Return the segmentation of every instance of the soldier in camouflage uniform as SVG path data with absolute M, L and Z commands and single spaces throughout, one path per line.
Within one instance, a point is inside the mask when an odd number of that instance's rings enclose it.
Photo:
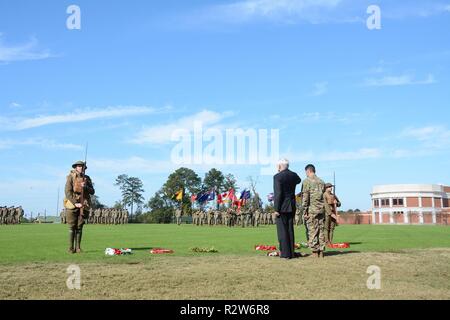
M 60 214 L 60 220 L 61 224 L 66 224 L 66 213 L 65 209 L 63 209 Z
M 124 218 L 124 222 L 122 223 L 127 224 L 128 224 L 129 215 L 128 210 L 123 210 Z
M 4 217 L 3 211 L 4 207 L 0 207 L 0 225 L 3 225 L 4 224 L 4 220 L 3 215 Z
M 260 223 L 260 220 L 261 214 L 259 207 L 258 210 L 257 208 L 254 214 L 254 218 L 253 225 L 254 227 L 258 227 Z
M 176 223 L 179 227 L 181 224 L 182 211 L 179 207 L 177 210 L 176 208 L 175 215 L 176 219 Z
M 218 209 L 217 208 L 214 212 L 214 224 L 215 226 L 219 225 L 221 213 L 222 212 Z
M 193 210 L 192 213 L 192 223 L 193 225 L 197 225 L 197 210 Z
M 315 175 L 316 171 L 314 165 L 308 165 L 305 169 L 307 177 L 303 184 L 302 189 L 303 195 L 302 202 L 305 213 L 306 223 L 308 224 L 309 236 L 309 245 L 314 257 L 319 257 L 323 258 L 326 244 L 325 241 L 324 225 L 325 221 L 325 213 L 324 196 L 323 198 L 325 183 Z
M 212 225 L 213 215 L 213 210 L 210 208 L 206 213 L 206 222 L 208 226 L 211 226 Z
M 16 207 L 11 206 L 8 210 L 8 219 L 7 217 L 8 224 L 14 224 L 15 208 Z
M 83 168 L 87 169 L 84 162 L 78 161 L 72 165 L 73 171 L 72 169 L 67 177 L 65 188 L 65 201 L 64 201 L 67 217 L 66 217 L 69 227 L 69 253 L 81 253 L 81 244 L 84 221 L 89 215 L 89 210 L 91 206 L 91 196 L 95 194 L 92 182 L 89 176 L 85 175 L 83 177 Z M 82 192 L 84 195 L 84 203 L 80 203 Z M 81 208 L 83 208 L 83 215 L 81 216 Z
M 336 226 L 338 226 L 338 219 L 336 209 L 341 206 L 341 203 L 336 195 L 335 196 L 332 192 L 333 185 L 328 182 L 325 186 L 324 200 L 325 204 L 325 211 L 326 213 L 324 230 L 325 228 L 325 240 L 327 245 L 331 245 L 333 242 L 334 231 Z

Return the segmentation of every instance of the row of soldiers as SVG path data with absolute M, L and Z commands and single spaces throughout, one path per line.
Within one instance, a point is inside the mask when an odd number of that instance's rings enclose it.
M 197 226 L 217 226 L 221 225 L 231 227 L 257 227 L 261 225 L 271 225 L 275 224 L 275 217 L 271 211 L 260 209 L 253 209 L 249 208 L 244 208 L 239 211 L 234 208 L 221 209 L 215 210 L 211 209 L 207 210 L 201 210 L 203 209 L 195 210 L 192 214 L 192 223 Z M 176 222 L 179 226 L 182 222 L 182 217 L 183 215 L 181 210 L 177 209 L 175 213 Z M 299 218 L 295 220 L 297 225 L 301 225 L 301 219 Z
M 111 208 L 98 208 L 92 211 L 91 211 L 89 215 L 86 220 L 86 223 L 91 224 L 103 224 L 110 225 L 127 224 L 129 220 L 129 214 L 128 210 Z M 66 214 L 66 210 L 63 210 L 60 215 L 62 224 L 67 224 Z
M 6 207 L 0 207 L 0 225 L 7 225 L 20 224 L 21 220 L 24 215 L 24 211 L 21 206 L 19 207 L 8 207 L 4 206 Z

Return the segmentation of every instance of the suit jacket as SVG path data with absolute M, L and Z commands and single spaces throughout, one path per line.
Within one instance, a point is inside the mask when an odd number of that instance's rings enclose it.
M 276 212 L 283 213 L 291 213 L 296 211 L 296 207 L 295 190 L 297 185 L 301 183 L 301 179 L 296 173 L 291 171 L 288 169 L 279 173 L 274 176 L 274 207 Z

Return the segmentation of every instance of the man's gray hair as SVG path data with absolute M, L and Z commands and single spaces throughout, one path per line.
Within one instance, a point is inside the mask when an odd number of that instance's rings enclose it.
M 281 158 L 278 162 L 278 165 L 283 169 L 288 169 L 289 167 L 289 160 L 288 160 L 284 158 L 282 160 Z

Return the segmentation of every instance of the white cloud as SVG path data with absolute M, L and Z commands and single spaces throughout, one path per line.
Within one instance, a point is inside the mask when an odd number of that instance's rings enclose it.
M 365 23 L 367 18 L 366 9 L 368 5 L 374 4 L 368 1 L 354 0 L 242 0 L 229 3 L 214 5 L 204 8 L 193 14 L 189 15 L 188 22 L 195 25 L 204 23 L 215 24 L 219 23 L 236 24 L 240 24 L 251 23 L 257 21 L 268 21 L 287 24 L 304 23 L 318 24 L 325 23 Z M 410 0 L 394 1 L 380 0 L 377 4 L 381 6 L 383 17 L 387 19 L 422 18 L 426 18 L 444 13 L 449 10 L 447 4 L 443 5 L 440 0 Z
M 39 49 L 39 47 L 37 39 L 33 38 L 26 43 L 19 45 L 7 45 L 3 43 L 0 33 L 0 62 L 9 62 L 31 60 L 37 60 L 46 59 L 52 57 L 49 50 L 43 49 Z
M 362 148 L 357 150 L 351 151 L 339 151 L 323 152 L 321 153 L 309 151 L 300 153 L 293 153 L 287 154 L 288 159 L 294 162 L 317 161 L 329 162 L 338 161 L 344 161 L 361 160 L 381 158 L 383 154 L 380 149 L 376 148 Z
M 273 115 L 269 117 L 273 121 L 286 123 L 287 122 L 304 123 L 308 124 L 317 123 L 335 123 L 344 124 L 357 123 L 361 123 L 377 116 L 373 113 L 347 113 L 325 112 L 304 112 L 304 113 L 297 115 L 286 117 L 279 115 Z
M 70 150 L 82 150 L 83 148 L 82 146 L 74 144 L 62 143 L 55 142 L 54 140 L 41 139 L 37 138 L 32 138 L 24 140 L 12 140 L 8 139 L 0 140 L 0 149 L 7 149 L 12 148 L 18 146 L 35 146 L 47 149 Z
M 176 169 L 176 166 L 169 161 L 165 160 L 154 160 L 146 159 L 137 156 L 133 156 L 125 159 L 89 159 L 89 167 L 90 171 L 103 172 L 114 173 L 119 174 L 125 172 L 129 172 L 130 174 L 139 173 L 156 173 L 169 172 L 172 170 Z
M 450 146 L 450 131 L 447 127 L 443 126 L 426 126 L 424 127 L 413 127 L 407 128 L 402 132 L 401 137 L 411 138 L 416 140 L 422 143 L 425 147 L 432 148 L 438 148 L 436 149 L 446 148 Z
M 393 76 L 387 76 L 380 78 L 376 78 L 366 79 L 363 86 L 372 87 L 395 86 L 418 85 L 425 85 L 437 83 L 433 75 L 429 74 L 424 80 L 416 80 L 413 76 L 409 75 Z
M 204 129 L 213 125 L 217 125 L 219 122 L 232 114 L 231 112 L 220 113 L 208 110 L 205 110 L 193 115 L 181 118 L 170 123 L 149 127 L 145 127 L 129 142 L 136 144 L 163 144 L 170 143 L 173 132 L 180 129 L 186 130 L 190 132 L 193 131 L 195 122 L 200 122 Z
M 319 82 L 314 85 L 314 90 L 312 94 L 314 96 L 321 96 L 328 92 L 328 82 Z
M 55 124 L 80 122 L 97 119 L 113 118 L 142 115 L 147 114 L 151 114 L 166 111 L 170 109 L 170 107 L 157 109 L 156 108 L 141 106 L 120 106 L 118 107 L 109 107 L 101 109 L 84 109 L 64 114 L 39 116 L 31 118 L 21 119 L 1 119 L 1 122 L 6 124 L 6 128 L 13 130 L 23 130 Z
M 312 23 L 323 23 L 331 20 L 336 21 L 342 18 L 332 17 L 329 13 L 334 11 L 344 0 L 243 0 L 226 4 L 212 5 L 195 17 L 195 20 L 204 20 L 215 23 L 220 22 L 241 24 L 259 20 L 266 20 L 287 23 L 292 23 L 302 21 Z M 355 20 L 352 17 L 350 21 Z
M 16 102 L 11 102 L 9 106 L 11 108 L 17 108 L 21 107 L 21 104 L 20 104 Z

